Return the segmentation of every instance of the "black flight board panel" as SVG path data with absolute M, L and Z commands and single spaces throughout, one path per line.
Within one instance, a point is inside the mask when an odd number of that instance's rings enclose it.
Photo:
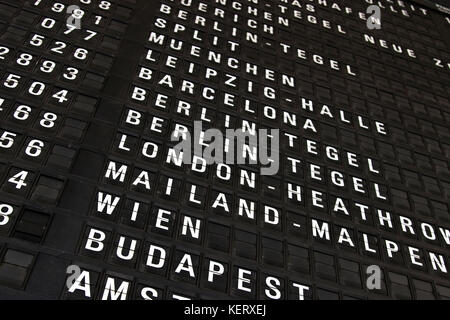
M 0 299 L 181 299 L 450 299 L 450 10 L 445 1 L 351 0 L 0 0 Z

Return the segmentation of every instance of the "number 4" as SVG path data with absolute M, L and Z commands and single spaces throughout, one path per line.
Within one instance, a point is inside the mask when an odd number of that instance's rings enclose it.
M 28 185 L 24 182 L 27 176 L 28 176 L 28 172 L 26 171 L 21 171 L 9 179 L 8 182 L 15 184 L 16 186 L 15 188 L 20 190 L 23 186 L 24 187 Z
M 69 100 L 67 98 L 68 91 L 66 90 L 61 90 L 53 95 L 52 97 L 58 100 L 59 103 L 62 103 Z

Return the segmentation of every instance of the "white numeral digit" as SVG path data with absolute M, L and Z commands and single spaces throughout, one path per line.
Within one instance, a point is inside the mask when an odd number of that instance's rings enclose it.
M 79 73 L 78 69 L 72 67 L 68 67 L 66 70 L 68 71 L 62 75 L 66 79 L 71 80 L 75 80 L 77 77 L 78 71 Z
M 40 46 L 43 44 L 43 41 L 45 38 L 46 37 L 36 34 L 35 33 L 30 41 L 30 43 L 31 45 L 39 47 Z
M 101 1 L 99 5 L 99 9 L 100 8 L 104 10 L 109 10 L 111 5 L 111 3 L 107 1 Z
M 15 88 L 17 87 L 19 83 L 18 80 L 22 78 L 18 75 L 12 74 L 10 74 L 4 82 L 4 86 L 5 86 L 9 88 Z
M 10 218 L 9 217 L 13 212 L 14 210 L 12 206 L 7 204 L 0 204 L 0 216 L 1 220 L 0 222 L 0 226 L 4 226 L 5 225 L 8 223 Z
M 77 29 L 78 28 L 74 25 L 70 24 L 66 24 L 67 29 L 64 33 L 64 34 L 68 34 Z
M 0 46 L 0 59 L 3 60 L 6 58 L 4 56 L 10 52 L 10 49 L 9 48 Z
M 50 128 L 54 127 L 55 123 L 55 122 L 57 119 L 57 115 L 53 113 L 48 112 L 43 115 L 43 119 L 40 120 L 40 124 L 41 126 L 46 128 Z
M 83 39 L 85 40 L 89 40 L 93 38 L 97 33 L 97 32 L 89 30 L 85 30 L 90 34 Z
M 64 10 L 65 6 L 64 4 L 56 2 L 52 7 L 52 11 L 60 13 L 61 12 Z
M 62 103 L 68 100 L 66 97 L 67 97 L 68 91 L 66 90 L 62 90 L 58 92 L 53 95 L 52 97 L 58 100 L 59 103 Z
M 88 50 L 81 48 L 79 48 L 75 51 L 74 56 L 75 58 L 81 60 L 85 60 L 87 56 Z
M 42 95 L 43 91 L 44 91 L 46 86 L 44 83 L 40 82 L 33 82 L 30 87 L 28 91 L 31 95 L 33 95 L 37 96 Z
M 16 119 L 24 121 L 24 120 L 28 119 L 29 116 L 31 111 L 32 111 L 31 107 L 25 105 L 21 105 L 17 107 L 13 115 Z
M 102 16 L 96 16 L 95 19 L 95 25 L 101 24 L 100 23 L 102 19 Z
M 66 44 L 65 43 L 60 41 L 56 41 L 55 44 L 56 46 L 50 50 L 52 51 L 59 54 L 63 54 L 63 53 L 62 49 L 66 48 Z
M 17 134 L 11 132 L 5 131 L 0 137 L 0 147 L 7 149 L 11 148 L 15 141 L 14 142 L 14 137 L 18 136 L 17 135 Z
M 81 9 L 78 8 L 74 10 L 73 11 L 71 16 L 74 18 L 79 20 L 80 19 L 84 16 L 85 12 Z
M 8 181 L 11 183 L 16 184 L 15 188 L 17 189 L 21 189 L 23 187 L 27 186 L 27 183 L 24 182 L 27 176 L 28 176 L 28 172 L 26 171 L 22 171 L 11 177 Z
M 40 140 L 31 140 L 25 150 L 25 153 L 29 156 L 34 157 L 38 157 L 41 153 L 44 146 L 44 143 Z
M 49 18 L 46 18 L 42 21 L 41 26 L 48 29 L 52 29 L 56 23 L 57 22 L 53 19 Z
M 46 73 L 50 73 L 55 69 L 56 65 L 56 63 L 52 61 L 47 60 L 43 62 L 41 67 L 40 68 L 41 71 Z
M 17 63 L 22 66 L 28 66 L 33 58 L 33 56 L 29 54 L 25 53 L 22 53 L 18 59 L 17 58 Z

